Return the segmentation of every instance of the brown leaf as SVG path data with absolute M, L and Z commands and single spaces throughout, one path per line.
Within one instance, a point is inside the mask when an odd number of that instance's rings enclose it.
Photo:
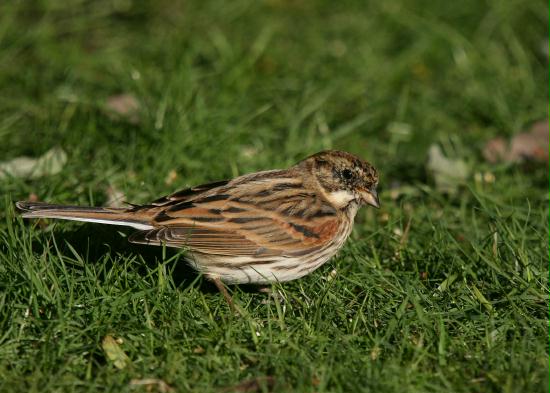
M 134 95 L 126 93 L 111 96 L 107 99 L 106 106 L 107 110 L 114 114 L 118 116 L 126 119 L 130 122 L 135 124 L 139 122 L 139 113 L 140 105 L 138 101 Z
M 507 161 L 521 161 L 525 160 L 548 161 L 549 157 L 549 122 L 548 119 L 535 123 L 528 132 L 523 132 L 518 134 L 512 138 L 510 151 L 507 157 Z
M 170 185 L 178 178 L 178 174 L 173 168 L 168 174 L 165 179 L 165 183 L 166 185 Z
M 199 346 L 198 346 L 197 347 L 193 349 L 193 353 L 196 354 L 201 354 L 205 353 L 205 349 L 203 347 Z
M 102 347 L 104 351 L 106 356 L 109 360 L 113 362 L 114 366 L 119 369 L 123 369 L 131 363 L 130 359 L 122 349 L 120 345 L 121 344 L 120 340 L 116 340 L 113 336 L 108 335 L 103 338 L 102 343 Z
M 174 389 L 164 381 L 160 379 L 154 378 L 148 378 L 144 379 L 132 379 L 129 384 L 133 387 L 140 386 L 144 386 L 147 392 L 152 392 L 157 391 L 161 393 L 168 393 L 174 391 Z
M 509 162 L 535 161 L 544 162 L 549 160 L 549 121 L 547 119 L 534 123 L 529 131 L 518 133 L 507 143 L 505 139 L 498 137 L 487 142 L 483 150 L 483 156 L 488 162 L 495 163 L 500 161 Z

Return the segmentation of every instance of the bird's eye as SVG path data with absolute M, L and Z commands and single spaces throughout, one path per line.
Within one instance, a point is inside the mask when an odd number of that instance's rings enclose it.
M 344 169 L 342 172 L 342 176 L 347 180 L 351 179 L 353 175 L 352 171 L 349 169 Z

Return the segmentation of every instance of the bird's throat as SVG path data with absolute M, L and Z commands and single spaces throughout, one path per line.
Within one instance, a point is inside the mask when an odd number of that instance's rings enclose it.
M 346 207 L 353 201 L 356 199 L 355 195 L 349 191 L 345 190 L 339 190 L 337 191 L 333 191 L 327 193 L 326 197 L 331 204 L 338 209 L 342 209 Z

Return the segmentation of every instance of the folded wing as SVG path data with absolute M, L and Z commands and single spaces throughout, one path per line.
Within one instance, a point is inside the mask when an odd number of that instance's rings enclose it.
M 322 247 L 338 231 L 340 221 L 338 212 L 303 185 L 301 179 L 282 176 L 269 176 L 237 179 L 229 183 L 210 188 L 203 186 L 196 187 L 197 192 L 187 190 L 179 193 L 179 200 L 172 196 L 156 201 L 158 212 L 152 221 L 156 229 L 138 232 L 131 236 L 130 241 L 137 243 L 156 244 L 163 244 L 174 247 L 187 247 L 193 252 L 216 255 L 239 256 L 267 256 L 294 255 Z

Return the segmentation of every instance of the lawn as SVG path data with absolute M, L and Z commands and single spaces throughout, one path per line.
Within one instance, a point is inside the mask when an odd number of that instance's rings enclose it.
M 36 158 L 52 150 L 61 163 L 28 175 L 7 171 L 0 177 L 0 392 L 548 392 L 548 161 L 541 157 L 516 162 L 510 159 L 487 160 L 486 144 L 495 138 L 509 139 L 548 117 L 548 3 L 543 1 L 432 2 L 423 0 L 386 2 L 287 0 L 185 1 L 102 0 L 34 1 L 1 1 L 0 7 L 0 161 L 9 162 L 21 156 Z M 351 238 L 336 258 L 302 280 L 273 286 L 271 295 L 250 287 L 229 287 L 244 315 L 234 315 L 216 288 L 186 267 L 182 251 L 133 245 L 126 240 L 132 229 L 48 220 L 24 221 L 14 212 L 14 201 L 26 199 L 81 205 L 146 202 L 178 189 L 260 170 L 286 167 L 315 152 L 331 148 L 350 151 L 372 162 L 380 171 L 381 209 L 365 208 L 359 212 Z

